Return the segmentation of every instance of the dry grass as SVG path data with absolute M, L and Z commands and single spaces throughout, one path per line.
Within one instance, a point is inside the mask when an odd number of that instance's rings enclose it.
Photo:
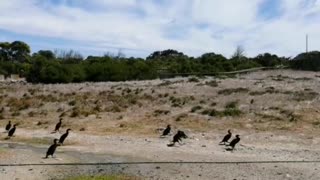
M 202 106 L 196 105 L 198 106 L 194 106 L 191 110 L 190 112 L 194 113 L 195 112 L 202 109 Z
M 249 89 L 245 88 L 231 88 L 229 89 L 225 89 L 218 91 L 218 94 L 221 95 L 230 95 L 236 93 L 245 93 L 249 92 Z
M 19 136 L 17 136 L 10 139 L 11 142 L 17 142 L 29 144 L 38 145 L 48 145 L 53 143 L 53 139 L 48 137 L 40 138 L 36 137 L 30 138 L 26 138 Z
M 214 80 L 212 80 L 207 82 L 206 81 L 205 85 L 213 87 L 218 87 L 218 82 Z
M 155 133 L 154 129 L 169 124 L 193 130 L 207 130 L 222 129 L 227 126 L 239 128 L 247 128 L 261 130 L 275 129 L 288 130 L 295 130 L 302 126 L 307 127 L 319 128 L 320 113 L 312 113 L 320 106 L 318 90 L 320 86 L 316 77 L 320 77 L 317 73 L 284 70 L 280 71 L 264 71 L 220 79 L 208 77 L 204 79 L 196 77 L 134 82 L 81 83 L 77 84 L 37 85 L 28 84 L 24 85 L 18 84 L 0 85 L 0 112 L 1 126 L 9 120 L 15 119 L 22 123 L 24 127 L 31 127 L 37 129 L 52 127 L 56 124 L 59 117 L 63 117 L 67 126 L 90 133 L 115 133 L 150 134 Z M 245 121 L 249 118 L 253 121 Z

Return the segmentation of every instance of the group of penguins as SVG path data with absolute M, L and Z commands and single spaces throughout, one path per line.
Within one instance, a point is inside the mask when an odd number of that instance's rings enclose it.
M 230 142 L 228 141 L 231 139 L 232 135 L 231 130 L 228 130 L 228 134 L 224 136 L 224 137 L 220 143 L 218 144 L 223 145 L 224 145 L 231 148 L 227 148 L 227 150 L 233 151 L 235 147 L 236 144 L 240 142 L 240 136 L 238 135 L 236 135 L 234 139 Z M 167 146 L 171 147 L 175 145 L 175 143 L 177 143 L 181 144 L 182 140 L 182 138 L 188 138 L 186 134 L 183 131 L 179 130 L 178 130 L 176 134 L 174 136 L 171 144 L 167 144 Z M 169 125 L 167 125 L 167 126 L 164 130 L 161 136 L 162 137 L 164 137 L 170 134 L 171 130 L 171 126 Z
M 65 133 L 61 135 L 59 139 L 54 139 L 53 143 L 48 149 L 45 158 L 48 158 L 50 156 L 54 157 L 53 156 L 57 147 L 63 145 L 63 144 L 65 140 L 68 137 L 70 129 L 71 128 L 67 129 Z M 15 133 L 17 124 L 14 124 L 12 128 L 12 125 L 10 120 L 4 129 L 8 132 L 8 136 L 7 139 L 10 139 L 14 134 Z M 60 118 L 58 123 L 57 123 L 53 132 L 51 133 L 61 132 L 59 131 L 62 124 L 62 118 Z

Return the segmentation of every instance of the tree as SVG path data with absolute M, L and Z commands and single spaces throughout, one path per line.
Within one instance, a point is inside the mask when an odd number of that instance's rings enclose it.
M 54 52 L 55 56 L 59 59 L 63 61 L 65 63 L 70 64 L 75 63 L 79 63 L 83 60 L 83 56 L 78 52 L 73 50 L 72 49 L 67 51 L 67 50 L 56 49 Z
M 21 41 L 15 41 L 11 43 L 7 42 L 0 42 L 0 60 L 5 61 L 9 61 L 22 62 L 20 63 L 25 62 L 29 60 L 30 49 L 29 45 Z
M 56 57 L 54 53 L 52 51 L 48 50 L 39 50 L 38 52 L 33 55 L 34 56 L 39 55 L 44 57 L 49 60 L 56 59 Z
M 162 51 L 156 51 L 151 54 L 147 57 L 147 60 L 149 60 L 165 57 L 170 57 L 185 56 L 182 52 L 179 52 L 175 50 L 169 49 Z
M 117 54 L 116 57 L 118 59 L 122 59 L 126 57 L 126 56 L 122 49 L 119 49 Z
M 244 58 L 245 56 L 245 51 L 243 47 L 239 45 L 239 47 L 238 45 L 234 53 L 231 58 L 231 59 L 235 59 L 240 60 Z
M 252 59 L 257 62 L 263 66 L 268 67 L 274 67 L 280 64 L 281 64 L 281 57 L 280 59 L 277 55 L 273 55 L 269 53 L 263 53 L 265 54 L 261 54 L 254 58 Z
M 320 71 L 320 52 L 318 51 L 311 51 L 313 52 L 303 53 L 300 54 L 291 61 L 290 60 L 290 65 L 293 69 L 306 70 L 316 71 Z
M 9 61 L 11 57 L 10 56 L 10 43 L 8 42 L 0 42 L 0 60 L 3 61 Z
M 208 64 L 212 65 L 216 64 L 220 62 L 226 61 L 227 60 L 224 56 L 220 54 L 210 53 L 206 53 L 202 55 L 199 59 L 200 59 L 200 63 L 204 64 Z
M 29 45 L 21 41 L 15 41 L 10 44 L 10 51 L 9 51 L 11 56 L 11 60 L 14 61 L 21 62 L 25 62 L 29 60 L 29 56 L 31 51 Z

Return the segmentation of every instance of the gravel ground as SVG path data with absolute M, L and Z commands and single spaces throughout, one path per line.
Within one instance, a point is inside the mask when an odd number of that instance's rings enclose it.
M 236 150 L 232 152 L 226 151 L 224 147 L 217 144 L 221 138 L 221 135 L 215 134 L 189 134 L 190 138 L 184 140 L 184 145 L 178 145 L 174 147 L 167 147 L 170 138 L 159 138 L 155 137 L 146 139 L 142 137 L 138 138 L 129 137 L 107 136 L 100 136 L 72 133 L 69 138 L 79 143 L 58 147 L 55 158 L 42 159 L 48 147 L 44 145 L 28 145 L 21 143 L 6 142 L 2 141 L 0 146 L 2 154 L 1 164 L 30 164 L 37 163 L 41 164 L 72 163 L 147 162 L 176 162 L 178 163 L 142 164 L 89 165 L 61 166 L 54 165 L 52 166 L 41 165 L 37 166 L 7 167 L 0 167 L 0 179 L 62 179 L 69 176 L 82 175 L 124 174 L 139 177 L 143 179 L 237 179 L 320 179 L 320 163 L 224 163 L 207 163 L 194 163 L 186 164 L 178 162 L 214 162 L 279 161 L 320 161 L 319 151 L 318 138 L 312 139 L 305 138 L 303 135 L 283 134 L 272 135 L 267 133 L 257 133 L 254 137 L 245 132 L 240 132 L 244 137 Z M 50 134 L 45 131 L 40 130 L 34 131 L 19 129 L 18 133 L 26 138 L 31 138 L 34 136 L 41 137 L 54 138 L 55 134 Z M 261 144 L 262 139 L 267 140 Z

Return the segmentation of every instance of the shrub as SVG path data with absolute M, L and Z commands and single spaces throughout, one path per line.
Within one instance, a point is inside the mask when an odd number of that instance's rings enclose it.
M 76 104 L 76 100 L 73 100 L 69 102 L 68 105 L 73 106 L 77 105 Z
M 218 91 L 218 94 L 225 95 L 230 95 L 234 93 L 246 93 L 250 91 L 246 88 L 232 88 L 230 89 L 225 89 Z
M 188 79 L 188 82 L 200 82 L 198 78 L 194 77 L 192 77 Z
M 208 115 L 211 116 L 219 116 L 220 114 L 220 112 L 214 109 L 212 109 L 210 110 Z
M 228 102 L 225 107 L 227 109 L 233 109 L 237 107 L 238 102 L 236 101 L 231 101 L 233 102 Z
M 78 108 L 74 108 L 71 114 L 70 113 L 70 117 L 72 117 L 72 118 L 80 116 L 80 110 Z
M 200 106 L 194 106 L 191 110 L 192 114 L 193 113 L 197 111 L 202 109 L 202 107 Z
M 243 112 L 236 108 L 228 108 L 226 109 L 221 113 L 225 116 L 234 116 L 232 117 L 236 116 L 240 116 L 242 113 Z
M 202 111 L 201 114 L 204 115 L 208 115 L 210 112 L 210 110 L 208 109 L 206 109 Z
M 108 107 L 104 110 L 107 112 L 121 112 L 122 111 L 120 107 L 117 105 L 113 105 L 110 107 Z
M 170 113 L 170 111 L 168 110 L 155 110 L 154 113 L 155 116 L 164 115 L 166 115 Z
M 182 120 L 182 119 L 187 117 L 189 115 L 185 114 L 181 114 L 174 120 L 178 122 Z
M 205 85 L 213 87 L 218 87 L 218 82 L 214 80 L 211 81 L 207 82 L 206 81 Z
M 298 101 L 309 101 L 313 100 L 317 97 L 318 97 L 319 94 L 317 92 L 309 91 L 297 91 L 299 92 L 294 92 L 293 95 L 293 100 Z

